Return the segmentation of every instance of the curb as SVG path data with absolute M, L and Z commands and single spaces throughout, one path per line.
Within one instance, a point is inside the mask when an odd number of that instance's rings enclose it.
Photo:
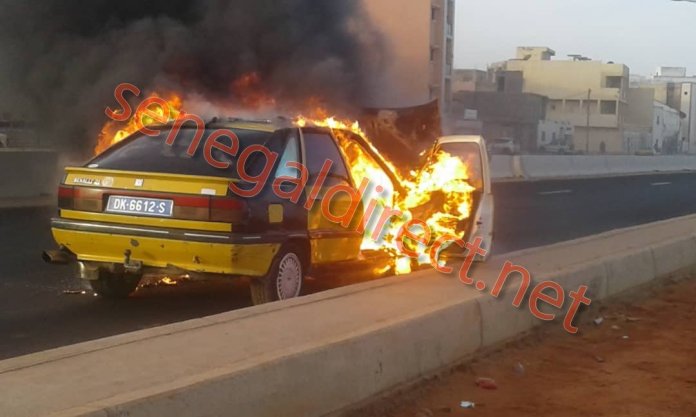
M 543 323 L 530 315 L 526 301 L 519 309 L 510 304 L 516 290 L 511 286 L 497 299 L 430 270 L 403 278 L 397 277 L 330 291 L 295 300 L 238 311 L 48 351 L 0 362 L 0 415 L 70 417 L 122 416 L 143 417 L 170 415 L 284 417 L 330 415 L 460 362 L 483 348 L 497 345 Z M 508 259 L 531 270 L 534 283 L 552 279 L 567 291 L 587 284 L 589 297 L 595 302 L 663 277 L 696 273 L 696 215 L 680 218 L 602 234 L 593 237 L 494 257 L 488 264 L 477 265 L 473 276 L 491 287 L 503 262 Z M 556 309 L 558 322 L 564 313 Z M 26 395 L 27 387 L 31 387 L 31 396 Z

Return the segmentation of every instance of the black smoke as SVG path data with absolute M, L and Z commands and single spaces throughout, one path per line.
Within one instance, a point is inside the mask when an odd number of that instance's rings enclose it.
M 247 72 L 258 72 L 265 88 L 281 102 L 293 102 L 316 96 L 330 103 L 359 105 L 362 99 L 370 94 L 367 82 L 371 70 L 381 57 L 379 34 L 362 12 L 360 0 L 0 0 L 0 111 L 37 122 L 47 143 L 79 149 L 92 144 L 104 120 L 104 107 L 114 106 L 113 89 L 121 82 L 131 82 L 146 91 L 169 89 L 197 95 L 211 101 L 234 100 L 232 82 Z

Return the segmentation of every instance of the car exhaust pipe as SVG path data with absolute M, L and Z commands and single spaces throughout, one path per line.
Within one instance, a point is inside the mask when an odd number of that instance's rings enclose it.
M 47 250 L 42 253 L 42 259 L 47 263 L 57 265 L 66 265 L 71 263 L 75 261 L 76 259 L 75 255 L 66 248 L 62 246 L 56 250 Z

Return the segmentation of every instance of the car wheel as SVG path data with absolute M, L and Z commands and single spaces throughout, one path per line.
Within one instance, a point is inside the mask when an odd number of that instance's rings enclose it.
M 94 292 L 98 295 L 104 298 L 115 299 L 124 299 L 130 296 L 137 288 L 141 279 L 141 275 L 125 273 L 114 273 L 102 270 L 100 273 L 100 278 L 89 282 Z
M 262 278 L 253 279 L 250 283 L 251 298 L 254 305 L 258 305 L 298 297 L 301 293 L 304 281 L 304 269 L 302 253 L 296 246 L 289 246 L 284 249 L 275 257 L 268 274 Z

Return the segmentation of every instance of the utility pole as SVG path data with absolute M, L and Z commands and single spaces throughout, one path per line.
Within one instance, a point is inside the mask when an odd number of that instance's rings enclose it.
M 592 90 L 588 89 L 587 99 L 586 104 L 587 102 L 587 109 L 586 130 L 586 144 L 585 148 L 586 154 L 589 154 L 590 132 L 590 118 L 591 114 L 590 103 Z

